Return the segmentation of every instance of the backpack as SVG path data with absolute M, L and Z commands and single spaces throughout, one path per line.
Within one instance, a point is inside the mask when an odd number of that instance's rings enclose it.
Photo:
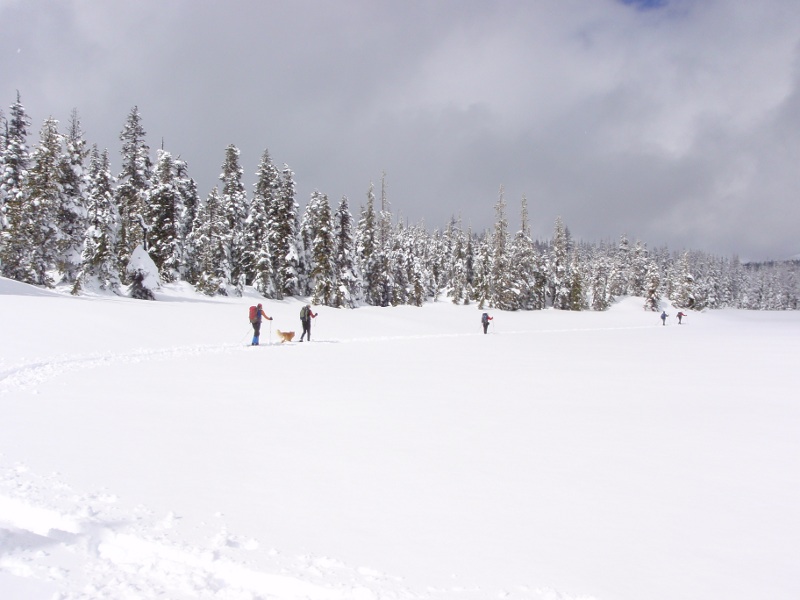
M 300 316 L 301 320 L 307 320 L 309 317 L 309 310 L 308 306 L 303 306 L 300 312 Z
M 488 323 L 489 318 L 488 317 L 488 313 L 483 313 L 481 320 L 483 324 L 484 324 Z
M 258 315 L 258 307 L 256 306 L 250 306 L 249 309 L 249 319 L 250 323 L 254 323 L 257 319 Z

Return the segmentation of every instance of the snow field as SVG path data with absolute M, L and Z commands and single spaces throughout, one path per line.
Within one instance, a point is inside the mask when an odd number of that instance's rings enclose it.
M 204 300 L 181 289 L 167 289 L 159 302 L 64 297 L 1 281 L 2 314 L 14 314 L 0 359 L 0 594 L 28 598 L 390 598 L 631 599 L 794 598 L 800 591 L 795 573 L 800 535 L 800 459 L 797 357 L 800 317 L 793 313 L 692 312 L 680 327 L 672 317 L 666 327 L 635 298 L 624 299 L 606 313 L 496 313 L 488 335 L 481 334 L 478 309 L 441 302 L 418 308 L 335 310 L 319 306 L 311 343 L 251 346 L 245 308 L 257 298 Z M 275 328 L 299 331 L 299 301 L 263 302 Z M 269 324 L 263 325 L 262 343 L 269 341 Z

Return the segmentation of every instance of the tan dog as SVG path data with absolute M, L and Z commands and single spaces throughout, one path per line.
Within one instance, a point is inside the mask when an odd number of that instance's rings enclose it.
M 277 330 L 277 334 L 282 343 L 289 341 L 290 342 L 292 341 L 294 336 L 295 336 L 295 332 L 283 332 L 279 330 Z

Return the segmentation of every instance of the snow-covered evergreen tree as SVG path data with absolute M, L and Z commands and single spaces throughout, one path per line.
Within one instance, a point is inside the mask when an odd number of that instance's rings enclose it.
M 381 209 L 378 215 L 376 235 L 376 246 L 372 258 L 372 269 L 371 274 L 373 278 L 368 301 L 371 305 L 387 307 L 395 304 L 394 293 L 394 272 L 391 258 L 394 247 L 394 242 L 392 234 L 392 215 L 387 195 L 385 176 L 385 172 L 382 177 L 381 198 Z
M 310 260 L 309 281 L 313 296 L 312 303 L 318 305 L 336 306 L 336 294 L 339 284 L 335 267 L 335 248 L 332 216 L 328 196 L 314 190 L 306 209 L 303 231 L 304 238 L 308 240 L 308 247 Z
M 270 239 L 270 220 L 275 214 L 280 192 L 280 174 L 271 161 L 268 151 L 265 150 L 258 168 L 253 200 L 250 205 L 250 211 L 245 226 L 245 248 L 243 260 L 249 281 L 264 297 L 273 298 L 278 295 L 273 270 L 273 260 Z
M 180 232 L 181 196 L 177 185 L 175 161 L 169 152 L 159 148 L 157 152 L 157 162 L 154 180 L 152 186 L 148 191 L 145 217 L 148 224 L 148 251 L 158 269 L 161 280 L 165 282 L 173 282 L 179 278 L 182 260 L 182 251 L 180 245 Z
M 158 268 L 153 261 L 151 255 L 145 250 L 143 246 L 138 246 L 132 253 L 126 268 L 128 279 L 131 281 L 129 293 L 131 298 L 145 300 L 155 300 L 154 292 L 160 288 Z
M 152 162 L 150 156 L 150 149 L 146 142 L 146 137 L 138 107 L 134 106 L 129 114 L 120 137 L 122 144 L 122 169 L 118 177 L 118 184 L 115 190 L 116 201 L 120 218 L 120 226 L 117 236 L 117 253 L 120 264 L 127 265 L 130 255 L 136 247 L 146 243 L 145 202 L 152 178 Z
M 492 250 L 486 235 L 479 242 L 476 254 L 476 259 L 474 265 L 473 299 L 481 310 L 490 306 L 491 299 L 492 259 Z
M 659 296 L 659 291 L 661 283 L 661 278 L 657 262 L 653 259 L 649 259 L 647 265 L 647 269 L 645 277 L 645 310 L 657 311 L 660 307 Z
M 675 277 L 673 287 L 673 293 L 671 299 L 677 308 L 693 308 L 695 304 L 695 282 L 691 267 L 689 253 L 688 251 L 683 253 L 679 266 L 675 271 Z
M 601 248 L 596 254 L 592 264 L 592 271 L 590 283 L 591 309 L 597 311 L 603 311 L 609 308 L 613 299 L 610 293 L 609 287 L 612 268 L 612 261 L 608 256 L 605 249 Z
M 5 143 L 2 159 L 3 172 L 0 182 L 0 195 L 3 199 L 0 232 L 0 266 L 5 277 L 26 282 L 33 282 L 33 274 L 31 270 L 30 241 L 30 221 L 25 209 L 28 201 L 26 185 L 30 156 L 27 145 L 28 130 L 31 122 L 17 92 L 17 100 L 10 108 L 10 114 L 4 138 Z
M 108 150 L 100 154 L 96 145 L 92 149 L 90 160 L 86 195 L 88 228 L 85 234 L 81 260 L 81 266 L 71 293 L 78 294 L 84 289 L 93 288 L 119 293 L 121 287 L 119 262 L 115 252 L 117 231 L 119 226 L 119 217 L 113 197 L 113 177 L 110 170 Z
M 502 310 L 515 310 L 519 308 L 519 290 L 514 279 L 511 266 L 511 258 L 509 250 L 509 243 L 508 222 L 506 214 L 506 204 L 504 196 L 504 187 L 500 186 L 498 201 L 495 206 L 496 219 L 492 241 L 492 259 L 490 283 L 491 296 L 490 305 Z
M 2 110 L 0 110 L 0 235 L 6 226 L 5 217 L 5 194 L 3 184 L 3 176 L 5 172 L 4 161 L 7 145 L 8 124 Z M 0 245 L 3 243 L 0 237 Z
M 527 199 L 523 196 L 521 203 L 521 227 L 515 236 L 511 246 L 509 267 L 511 275 L 510 279 L 516 291 L 517 308 L 525 310 L 531 310 L 537 307 L 537 301 L 535 287 L 535 276 L 536 260 L 534 244 L 531 238 L 531 234 L 527 204 Z
M 181 278 L 193 284 L 196 283 L 196 274 L 193 257 L 194 250 L 189 243 L 190 236 L 196 217 L 201 202 L 196 183 L 188 174 L 188 164 L 178 156 L 175 160 L 175 183 L 179 197 L 179 243 L 181 255 L 179 269 Z
M 334 305 L 338 307 L 355 307 L 361 298 L 362 283 L 355 255 L 355 241 L 353 227 L 353 218 L 350 212 L 347 197 L 343 196 L 334 215 L 334 267 L 337 274 L 338 285 Z
M 467 231 L 466 239 L 465 256 L 464 265 L 465 269 L 466 285 L 464 304 L 468 304 L 474 297 L 475 263 L 475 253 L 474 238 L 471 227 Z
M 616 297 L 629 294 L 630 263 L 631 259 L 629 241 L 624 233 L 620 238 L 617 251 L 614 257 L 613 265 L 609 283 L 611 295 Z
M 228 295 L 231 287 L 231 270 L 228 254 L 230 247 L 228 217 L 218 190 L 215 186 L 201 205 L 196 218 L 190 237 L 190 243 L 196 250 L 197 269 L 198 273 L 195 289 L 206 295 Z
M 229 230 L 228 242 L 229 246 L 227 254 L 229 258 L 231 271 L 231 279 L 238 295 L 242 294 L 247 277 L 244 264 L 245 238 L 245 223 L 249 211 L 246 191 L 242 181 L 243 171 L 239 162 L 240 152 L 236 146 L 232 144 L 226 148 L 225 158 L 219 178 L 222 182 L 221 199 Z
M 57 267 L 63 282 L 74 283 L 82 262 L 82 253 L 85 234 L 88 227 L 87 217 L 86 196 L 88 174 L 85 163 L 89 153 L 77 112 L 73 109 L 68 130 L 64 138 L 65 148 L 60 160 L 61 180 L 60 205 L 57 210 L 57 221 L 59 230 Z
M 299 274 L 298 270 L 300 255 L 298 236 L 298 224 L 296 194 L 294 179 L 294 174 L 285 163 L 281 174 L 279 187 L 274 210 L 269 219 L 269 235 L 270 249 L 273 261 L 273 272 L 275 280 L 277 298 L 298 295 L 300 288 Z
M 27 247 L 24 251 L 24 255 L 28 256 L 29 282 L 50 287 L 54 284 L 53 272 L 56 268 L 59 255 L 59 231 L 57 227 L 58 212 L 62 205 L 62 194 L 60 160 L 62 149 L 62 137 L 58 130 L 58 121 L 48 118 L 43 124 L 40 134 L 40 142 L 31 155 L 31 166 L 27 179 L 27 193 L 23 209 L 25 216 Z
M 374 206 L 375 200 L 374 187 L 371 182 L 367 194 L 367 201 L 366 206 L 362 208 L 361 215 L 357 228 L 357 253 L 364 279 L 364 299 L 367 304 L 374 305 L 381 305 L 382 296 L 380 291 L 381 283 L 379 269 L 380 261 L 379 257 L 378 222 Z
M 392 247 L 388 255 L 388 262 L 392 270 L 391 283 L 392 287 L 391 300 L 393 306 L 409 304 L 420 306 L 416 302 L 410 299 L 411 293 L 411 281 L 412 273 L 415 235 L 413 230 L 409 228 L 404 228 L 402 224 L 398 223 L 392 237 Z
M 570 248 L 569 235 L 559 215 L 556 221 L 550 254 L 548 271 L 549 279 L 548 285 L 552 306 L 557 309 L 566 310 L 570 309 L 571 282 L 569 258 Z
M 467 304 L 469 300 L 466 263 L 467 255 L 466 249 L 467 241 L 463 233 L 459 227 L 454 227 L 451 234 L 454 240 L 453 247 L 450 259 L 450 295 L 451 301 L 455 304 Z
M 579 253 L 574 251 L 571 258 L 570 267 L 568 274 L 569 280 L 568 284 L 569 290 L 569 295 L 568 306 L 569 310 L 578 311 L 586 309 L 587 305 L 584 280 L 581 272 L 580 265 Z
M 637 240 L 630 258 L 627 288 L 627 294 L 630 295 L 640 297 L 644 296 L 646 291 L 646 280 L 649 257 L 649 253 L 646 245 Z

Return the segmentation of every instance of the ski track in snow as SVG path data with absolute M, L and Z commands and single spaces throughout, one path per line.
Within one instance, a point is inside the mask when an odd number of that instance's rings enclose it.
M 14 389 L 19 390 L 32 391 L 39 384 L 68 371 L 86 370 L 118 364 L 135 363 L 156 360 L 167 360 L 195 355 L 249 351 L 251 347 L 240 344 L 227 344 L 223 345 L 200 345 L 171 347 L 162 349 L 139 349 L 128 352 L 96 353 L 53 358 L 7 366 L 0 365 L 0 396 Z M 310 344 L 341 343 L 362 343 L 427 339 L 440 339 L 464 337 L 476 337 L 484 334 L 474 333 L 452 333 L 393 336 L 381 336 L 335 340 L 315 340 Z M 517 335 L 566 333 L 584 331 L 599 331 L 645 329 L 656 327 L 656 325 L 641 326 L 529 330 L 517 330 L 498 332 L 490 332 L 491 335 Z M 276 342 L 271 344 L 263 344 L 262 347 L 286 347 L 298 345 L 299 341 L 286 344 Z

